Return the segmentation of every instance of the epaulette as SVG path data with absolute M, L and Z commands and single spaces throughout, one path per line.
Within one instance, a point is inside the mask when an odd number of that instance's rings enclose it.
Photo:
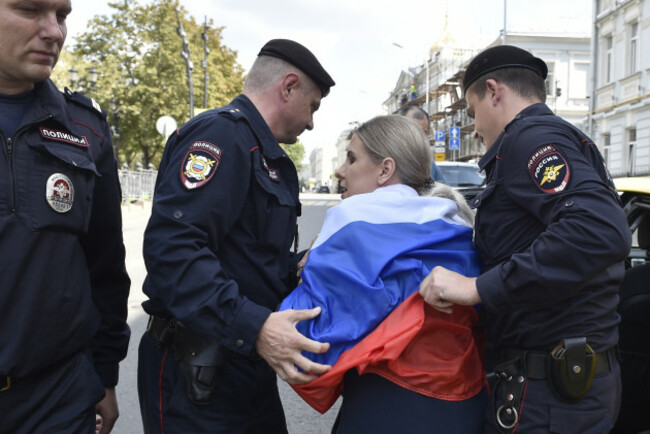
M 63 93 L 67 100 L 71 101 L 80 105 L 86 108 L 90 111 L 95 113 L 103 119 L 106 119 L 107 114 L 95 100 L 84 95 L 78 92 L 73 92 L 66 87 Z
M 242 120 L 248 120 L 245 116 L 239 109 L 227 106 L 216 109 L 216 110 L 219 115 L 221 115 L 229 117 L 232 119 L 237 121 Z

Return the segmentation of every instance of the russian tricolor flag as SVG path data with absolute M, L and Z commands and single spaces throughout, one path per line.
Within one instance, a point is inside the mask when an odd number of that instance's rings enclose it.
M 420 283 L 434 267 L 439 265 L 467 276 L 477 276 L 480 270 L 478 256 L 472 245 L 472 228 L 457 215 L 457 204 L 452 200 L 436 197 L 420 197 L 410 186 L 394 185 L 378 189 L 371 193 L 352 196 L 329 210 L 322 229 L 312 248 L 302 275 L 302 282 L 281 304 L 280 310 L 322 307 L 322 313 L 313 320 L 298 323 L 297 328 L 302 334 L 317 341 L 330 343 L 330 350 L 324 354 L 304 353 L 307 357 L 319 363 L 334 365 L 333 369 L 304 385 L 293 386 L 297 393 L 314 408 L 324 414 L 342 393 L 342 379 L 347 370 L 356 368 L 360 374 L 373 372 L 409 389 L 425 395 L 447 400 L 463 400 L 478 394 L 484 385 L 484 374 L 478 349 L 472 336 L 478 315 L 473 307 L 454 306 L 453 314 L 444 314 L 429 307 L 418 293 Z

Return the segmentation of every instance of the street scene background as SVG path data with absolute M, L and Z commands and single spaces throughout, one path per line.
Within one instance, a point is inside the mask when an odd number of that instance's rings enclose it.
M 128 306 L 128 320 L 132 334 L 127 357 L 120 365 L 120 381 L 117 387 L 118 402 L 120 409 L 120 416 L 113 431 L 117 434 L 143 434 L 137 394 L 137 358 L 139 341 L 144 332 L 148 318 L 140 305 L 147 298 L 142 292 L 142 284 L 146 276 L 146 272 L 142 256 L 143 235 L 151 210 L 151 200 L 137 200 L 132 203 L 128 202 L 123 207 L 124 240 L 126 249 L 126 265 L 132 282 Z M 340 400 L 326 413 L 322 415 L 310 407 L 282 380 L 277 380 L 284 407 L 290 434 L 322 434 L 330 432 L 340 406 Z M 299 230 L 299 249 L 307 249 L 320 229 L 327 209 L 339 202 L 339 194 L 302 194 L 301 199 L 303 214 L 298 220 Z

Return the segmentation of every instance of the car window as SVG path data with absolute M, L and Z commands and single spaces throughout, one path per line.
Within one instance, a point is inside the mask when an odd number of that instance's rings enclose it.
M 439 165 L 439 167 L 443 173 L 445 178 L 446 184 L 455 187 L 480 186 L 485 182 L 485 177 L 481 171 L 480 173 L 478 166 L 466 166 L 444 165 Z

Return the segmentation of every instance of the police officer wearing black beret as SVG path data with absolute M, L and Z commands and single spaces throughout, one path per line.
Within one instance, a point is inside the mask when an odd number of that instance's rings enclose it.
M 294 327 L 296 322 L 317 317 L 320 309 L 274 312 L 285 295 L 296 285 L 296 255 L 290 253 L 300 211 L 298 178 L 294 164 L 278 143 L 292 144 L 304 130 L 314 128 L 313 116 L 335 82 L 308 49 L 292 40 L 274 39 L 264 45 L 247 76 L 243 92 L 228 105 L 202 114 L 188 122 L 169 138 L 161 163 L 154 196 L 153 210 L 144 238 L 144 257 L 148 273 L 143 290 L 150 299 L 142 305 L 151 318 L 139 348 L 138 386 L 145 433 L 287 433 L 286 422 L 279 395 L 276 374 L 291 384 L 304 383 L 330 368 L 302 357 L 302 350 L 321 354 L 330 346 L 304 338 Z
M 619 285 L 624 274 L 624 261 L 630 249 L 630 233 L 613 184 L 600 153 L 593 141 L 572 125 L 555 116 L 545 104 L 547 65 L 525 50 L 512 46 L 495 46 L 480 53 L 468 65 L 463 82 L 468 114 L 475 121 L 475 133 L 485 144 L 486 152 L 479 164 L 488 179 L 486 189 L 471 202 L 476 209 L 475 240 L 485 268 L 479 278 L 466 278 L 443 268 L 435 268 L 421 286 L 420 291 L 428 303 L 442 311 L 453 309 L 453 304 L 482 304 L 485 317 L 488 368 L 497 374 L 486 411 L 486 432 L 561 433 L 609 432 L 617 418 L 621 395 L 620 371 L 616 351 L 619 317 L 616 311 Z
M 103 111 L 93 100 L 68 90 L 61 93 L 49 78 L 57 62 L 67 34 L 66 19 L 72 8 L 70 0 L 40 0 L 36 2 L 0 0 L 0 245 L 0 433 L 91 433 L 96 431 L 96 414 L 100 416 L 100 434 L 110 432 L 119 414 L 115 388 L 118 381 L 118 364 L 126 356 L 130 334 L 126 319 L 130 283 L 125 267 L 125 250 L 122 239 L 121 196 L 110 130 Z

